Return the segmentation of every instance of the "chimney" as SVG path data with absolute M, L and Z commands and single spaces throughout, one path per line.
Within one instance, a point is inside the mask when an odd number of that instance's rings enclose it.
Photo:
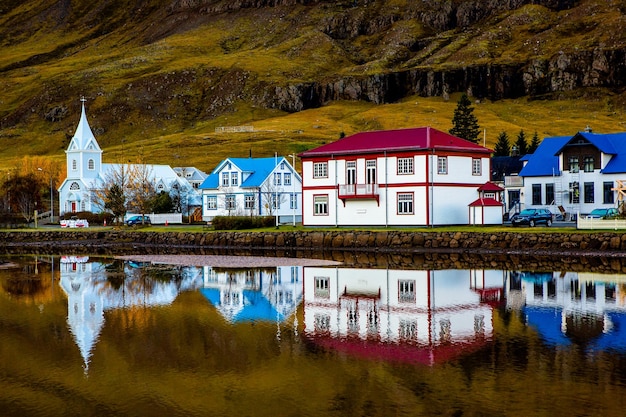
M 587 133 L 592 133 L 592 130 L 590 126 L 588 125 L 587 125 L 584 131 Z

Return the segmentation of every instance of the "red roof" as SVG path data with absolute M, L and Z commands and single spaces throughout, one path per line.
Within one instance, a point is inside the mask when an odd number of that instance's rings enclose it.
M 500 202 L 492 198 L 480 198 L 469 204 L 470 207 L 477 207 L 496 206 L 502 206 L 504 205 Z
M 489 192 L 490 191 L 499 192 L 504 191 L 504 189 L 496 184 L 489 182 L 487 182 L 479 188 L 478 187 L 478 191 L 485 191 Z
M 454 136 L 430 127 L 421 127 L 419 128 L 379 131 L 361 132 L 301 153 L 299 156 L 304 157 L 370 153 L 387 151 L 446 150 L 458 152 L 491 153 L 491 150 L 472 142 Z

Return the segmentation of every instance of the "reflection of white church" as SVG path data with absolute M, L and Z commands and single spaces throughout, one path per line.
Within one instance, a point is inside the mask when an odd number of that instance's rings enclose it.
M 540 335 L 546 342 L 557 345 L 569 345 L 573 343 L 592 349 L 626 349 L 626 275 L 618 274 L 605 274 L 574 272 L 511 272 L 507 291 L 510 295 L 507 300 L 522 300 L 512 307 L 522 311 L 528 324 L 537 330 Z
M 199 291 L 204 295 L 226 320 L 232 323 L 244 321 L 264 321 L 281 322 L 290 317 L 295 311 L 302 298 L 302 266 L 279 266 L 269 269 L 242 269 L 214 268 L 205 265 L 203 272 L 203 286 Z
M 502 271 L 464 270 L 443 270 L 433 271 L 304 267 L 304 304 L 305 333 L 309 339 L 320 345 L 362 356 L 381 356 L 387 359 L 429 364 L 448 359 L 474 348 L 480 348 L 493 335 L 493 304 L 502 301 L 504 281 Z
M 104 314 L 106 310 L 127 308 L 136 306 L 147 307 L 171 304 L 180 292 L 197 288 L 199 284 L 201 269 L 194 267 L 185 268 L 182 273 L 182 281 L 179 285 L 175 282 L 167 282 L 150 280 L 150 285 L 137 285 L 137 281 L 145 282 L 138 273 L 139 269 L 133 267 L 131 263 L 126 263 L 124 268 L 125 282 L 118 288 L 111 287 L 107 279 L 107 272 L 104 263 L 89 261 L 88 257 L 65 256 L 61 258 L 60 271 L 60 285 L 68 298 L 68 325 L 87 367 L 93 350 L 105 321 Z
M 167 165 L 108 164 L 102 162 L 102 151 L 88 123 L 83 99 L 80 121 L 66 151 L 67 176 L 59 188 L 59 212 L 62 216 L 65 213 L 85 211 L 98 213 L 104 209 L 92 197 L 92 190 L 101 188 L 104 181 L 116 172 L 129 172 L 134 171 L 144 173 L 152 182 L 157 193 L 163 191 L 168 193 L 173 197 L 179 197 L 189 212 L 189 207 L 201 207 L 201 195 L 191 182 L 189 177 L 183 173 L 193 172 L 194 168 L 179 168 L 178 171 Z M 207 175 L 201 172 L 202 177 Z

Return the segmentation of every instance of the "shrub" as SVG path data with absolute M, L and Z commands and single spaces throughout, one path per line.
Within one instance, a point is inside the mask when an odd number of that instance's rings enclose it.
M 242 216 L 215 216 L 212 221 L 212 225 L 215 230 L 235 230 L 271 227 L 275 225 L 275 217 L 271 216 L 258 216 L 254 217 Z

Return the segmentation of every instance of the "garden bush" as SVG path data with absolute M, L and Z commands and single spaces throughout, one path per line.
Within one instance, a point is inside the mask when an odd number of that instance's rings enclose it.
M 253 217 L 245 216 L 215 216 L 212 221 L 212 225 L 215 230 L 235 230 L 271 227 L 275 225 L 276 218 L 272 216 L 257 216 Z

